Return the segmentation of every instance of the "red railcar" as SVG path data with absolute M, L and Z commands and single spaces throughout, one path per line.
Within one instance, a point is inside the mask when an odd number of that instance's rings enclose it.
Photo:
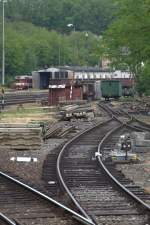
M 17 76 L 15 77 L 15 81 L 13 85 L 14 88 L 18 90 L 24 90 L 32 87 L 32 76 L 24 75 L 20 75 L 22 76 Z

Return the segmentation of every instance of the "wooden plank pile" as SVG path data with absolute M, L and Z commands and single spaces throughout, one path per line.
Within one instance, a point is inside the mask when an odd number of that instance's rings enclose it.
M 6 149 L 21 150 L 38 150 L 41 148 L 42 138 L 42 129 L 40 126 L 34 125 L 29 126 L 24 124 L 12 124 L 6 125 L 5 123 L 5 126 L 1 124 L 0 127 L 0 144 L 1 142 L 0 148 Z
M 65 126 L 63 125 L 65 124 L 58 124 L 53 123 L 49 124 L 46 128 L 43 129 L 45 130 L 44 139 L 55 138 L 61 138 L 65 137 L 68 133 L 74 129 L 75 127 L 71 125 Z

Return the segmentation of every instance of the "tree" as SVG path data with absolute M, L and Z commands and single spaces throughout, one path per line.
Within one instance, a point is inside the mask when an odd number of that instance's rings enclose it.
M 98 36 L 88 32 L 88 36 L 86 32 L 72 32 L 67 35 L 64 35 L 55 31 L 49 31 L 46 29 L 41 27 L 37 27 L 30 23 L 20 22 L 16 22 L 12 23 L 6 23 L 6 31 L 5 50 L 6 56 L 5 58 L 6 62 L 5 66 L 6 72 L 6 76 L 10 81 L 15 75 L 28 74 L 32 71 L 42 68 L 46 65 L 50 66 L 67 65 L 76 65 L 83 66 L 81 65 L 93 66 L 98 64 L 99 58 L 98 48 L 100 48 L 100 40 Z M 0 60 L 2 55 L 2 47 L 0 44 Z M 2 43 L 0 39 L 0 43 Z
M 139 80 L 137 84 L 137 89 L 140 94 L 144 93 L 148 95 L 150 95 L 150 63 L 145 64 L 147 65 L 143 65 L 140 75 Z
M 17 21 L 23 21 L 32 23 L 35 25 L 45 27 L 50 30 L 55 30 L 64 33 L 68 33 L 67 24 L 70 23 L 75 23 L 77 31 L 84 31 L 86 30 L 98 34 L 102 33 L 107 27 L 110 22 L 111 22 L 113 18 L 112 14 L 115 9 L 113 2 L 113 0 L 89 0 L 91 1 L 83 0 L 75 0 L 77 1 L 71 0 L 14 0 L 7 3 L 6 8 L 6 16 L 8 20 L 12 22 Z
M 104 36 L 104 54 L 110 57 L 113 65 L 117 66 L 122 65 L 126 65 L 126 68 L 129 68 L 135 75 L 137 82 L 141 80 L 140 76 L 144 76 L 144 72 L 149 68 L 150 60 L 150 0 L 117 0 L 116 2 L 118 6 L 117 20 L 112 23 L 112 24 L 106 32 Z M 146 66 L 146 69 L 143 70 L 142 66 L 143 62 Z

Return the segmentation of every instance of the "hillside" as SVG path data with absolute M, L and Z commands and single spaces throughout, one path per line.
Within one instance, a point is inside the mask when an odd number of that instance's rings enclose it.
M 113 0 L 75 0 L 77 1 L 71 0 L 14 0 L 6 3 L 6 16 L 9 21 L 21 21 L 30 22 L 35 25 L 45 27 L 50 30 L 54 30 L 59 31 L 63 33 L 69 32 L 71 30 L 66 25 L 70 23 L 74 24 L 77 31 L 90 31 L 96 34 L 102 33 L 108 26 L 112 20 L 113 16 L 114 7 Z

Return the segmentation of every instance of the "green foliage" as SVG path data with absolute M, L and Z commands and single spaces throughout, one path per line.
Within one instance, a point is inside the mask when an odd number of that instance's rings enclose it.
M 67 27 L 67 23 L 74 23 L 77 31 L 83 31 L 87 30 L 98 34 L 105 30 L 109 23 L 111 22 L 113 13 L 115 6 L 114 8 L 113 0 L 89 0 L 91 1 L 83 0 L 75 0 L 77 1 L 71 0 L 14 0 L 6 3 L 6 15 L 9 21 L 23 21 L 30 22 L 36 25 L 46 27 L 50 30 L 55 30 L 59 32 L 67 32 L 71 31 Z
M 63 65 L 88 65 L 93 66 L 99 64 L 99 53 L 101 50 L 101 42 L 98 36 L 92 33 L 98 34 L 102 33 L 113 19 L 113 12 L 115 8 L 112 0 L 75 0 L 14 0 L 12 1 L 8 1 L 5 5 L 5 60 L 6 78 L 9 83 L 15 75 L 23 74 L 27 74 L 34 70 L 42 68 L 46 65 L 50 66 Z M 0 62 L 2 59 L 2 36 L 0 34 Z M 75 33 L 72 27 L 66 27 L 70 23 L 74 23 Z M 2 29 L 1 22 L 2 17 L 0 16 L 0 33 L 2 34 Z M 2 14 L 2 5 L 0 2 L 0 15 Z M 88 38 L 85 34 L 85 31 L 88 31 Z
M 112 62 L 112 64 L 118 67 L 123 66 L 130 69 L 135 75 L 138 82 L 142 79 L 144 83 L 143 75 L 146 79 L 146 77 L 150 76 L 149 64 L 150 64 L 150 0 L 116 0 L 116 2 L 118 7 L 117 20 L 113 22 L 105 34 L 104 38 L 104 42 L 103 46 L 105 55 L 109 56 Z M 146 65 L 144 70 L 142 67 L 143 62 Z M 147 91 L 145 88 L 143 90 Z
M 137 89 L 139 93 L 145 93 L 146 95 L 150 95 L 150 63 L 148 63 L 145 65 L 144 66 L 141 71 L 141 73 L 139 77 L 139 79 L 137 85 Z
M 87 36 L 85 32 L 72 32 L 68 35 L 64 35 L 59 33 L 55 31 L 49 31 L 45 28 L 37 27 L 29 23 L 21 22 L 16 22 L 12 23 L 7 23 L 5 26 L 6 29 L 5 34 L 5 61 L 6 77 L 9 75 L 8 81 L 12 79 L 12 76 L 24 74 L 29 74 L 30 72 L 39 68 L 43 68 L 46 64 L 48 66 L 69 65 L 97 65 L 99 60 L 99 55 L 97 49 L 101 47 L 99 37 L 89 32 Z M 0 45 L 0 61 L 2 54 L 2 49 Z

